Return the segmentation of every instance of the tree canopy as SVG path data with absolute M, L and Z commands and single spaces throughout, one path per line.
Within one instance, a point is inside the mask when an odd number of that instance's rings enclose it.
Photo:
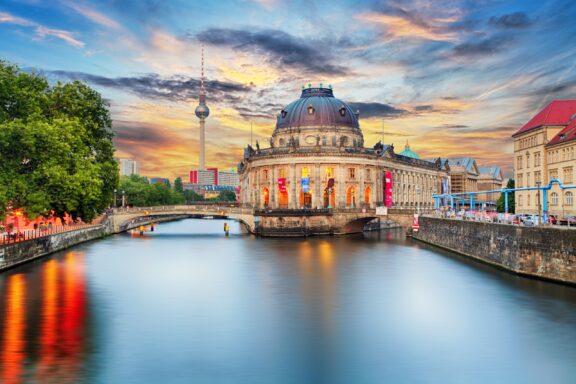
M 515 194 L 514 192 L 510 192 L 509 194 L 508 192 L 508 212 L 511 213 L 515 213 Z M 503 193 L 502 192 L 499 198 L 496 203 L 496 208 L 497 212 L 501 212 L 501 213 L 505 212 L 505 203 L 504 205 L 505 194 Z M 514 179 L 509 179 L 506 186 L 506 189 L 513 189 L 515 188 L 515 184 Z
M 135 175 L 125 176 L 120 177 L 120 181 L 117 193 L 117 205 L 121 204 L 122 191 L 124 194 L 126 204 L 132 206 L 153 206 L 162 205 L 183 204 L 185 199 L 182 193 L 171 189 L 166 183 L 162 182 L 149 184 L 148 178 Z
M 114 149 L 112 143 L 112 123 L 107 105 L 100 94 L 83 83 L 76 81 L 71 83 L 50 85 L 44 77 L 36 73 L 25 72 L 13 65 L 0 60 L 0 160 L 0 216 L 5 215 L 7 208 L 22 209 L 29 218 L 49 214 L 51 210 L 57 216 L 61 216 L 66 212 L 87 221 L 91 220 L 111 203 L 114 189 L 118 182 L 118 166 L 113 157 Z

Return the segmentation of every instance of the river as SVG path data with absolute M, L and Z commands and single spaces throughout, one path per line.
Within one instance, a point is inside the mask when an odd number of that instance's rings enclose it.
M 0 274 L 0 382 L 77 383 L 291 383 L 576 383 L 576 288 L 519 277 L 404 238 L 402 232 L 394 231 L 350 236 L 301 239 L 259 239 L 245 234 L 238 223 L 230 222 L 231 236 L 223 237 L 223 221 L 192 219 L 162 224 L 144 236 L 122 234 L 87 243 Z

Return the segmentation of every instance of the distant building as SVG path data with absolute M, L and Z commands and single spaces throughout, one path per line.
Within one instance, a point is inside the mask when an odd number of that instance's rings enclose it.
M 445 160 L 449 168 L 451 191 L 453 193 L 473 192 L 478 190 L 478 179 L 480 174 L 479 169 L 474 159 L 469 157 L 463 157 L 461 158 L 450 158 Z
M 478 177 L 478 191 L 484 191 L 497 190 L 502 189 L 503 178 L 502 173 L 500 167 L 494 166 L 489 167 L 480 167 L 479 170 L 480 173 Z M 494 193 L 492 194 L 486 194 L 478 195 L 478 200 L 484 202 L 489 203 L 489 205 L 495 206 L 496 202 L 500 196 L 500 193 Z
M 190 171 L 190 175 L 189 182 L 192 184 L 204 185 L 209 186 L 226 186 L 235 187 L 239 186 L 240 182 L 239 173 L 232 171 L 219 171 L 218 168 L 209 168 L 205 170 L 194 170 Z
M 122 176 L 139 175 L 140 169 L 139 162 L 135 160 L 126 158 L 119 158 L 117 160 L 119 164 L 120 176 Z
M 548 185 L 551 179 L 558 179 L 565 185 L 574 185 L 574 169 L 576 169 L 576 100 L 554 100 L 517 131 L 513 134 L 515 163 L 514 174 L 516 188 L 533 187 L 540 185 Z M 547 194 L 547 207 L 543 206 L 543 192 L 533 191 L 519 191 L 515 192 L 516 212 L 534 214 L 545 211 L 551 214 L 562 216 L 576 215 L 576 210 L 574 204 L 574 196 L 576 190 L 563 190 L 555 183 Z
M 223 186 L 236 187 L 240 185 L 240 177 L 238 173 L 233 171 L 220 171 L 222 172 L 218 172 L 218 184 L 216 185 Z
M 150 184 L 161 183 L 168 185 L 170 185 L 169 179 L 165 178 L 158 177 L 154 177 L 149 179 Z

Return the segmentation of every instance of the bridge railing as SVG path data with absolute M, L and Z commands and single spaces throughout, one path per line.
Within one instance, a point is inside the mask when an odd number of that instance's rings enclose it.
M 186 212 L 186 213 L 193 212 L 209 212 L 215 214 L 221 213 L 222 215 L 234 213 L 235 214 L 253 214 L 253 208 L 240 208 L 233 204 L 228 206 L 216 204 L 211 205 L 203 204 L 195 204 L 193 205 L 169 205 L 163 206 L 141 207 L 135 207 L 117 208 L 113 209 L 113 214 L 124 214 L 143 213 L 154 214 L 160 212 L 179 212 L 177 213 Z

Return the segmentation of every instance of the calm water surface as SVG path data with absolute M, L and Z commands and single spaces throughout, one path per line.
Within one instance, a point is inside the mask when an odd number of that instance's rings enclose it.
M 239 225 L 231 222 L 232 236 L 224 239 L 221 220 L 188 220 L 159 225 L 155 232 L 141 238 L 125 234 L 86 244 L 19 268 L 0 273 L 0 382 L 77 383 L 520 383 L 576 383 L 576 289 L 517 277 L 405 239 L 400 232 L 375 233 L 356 236 L 303 239 L 257 239 L 243 234 Z

